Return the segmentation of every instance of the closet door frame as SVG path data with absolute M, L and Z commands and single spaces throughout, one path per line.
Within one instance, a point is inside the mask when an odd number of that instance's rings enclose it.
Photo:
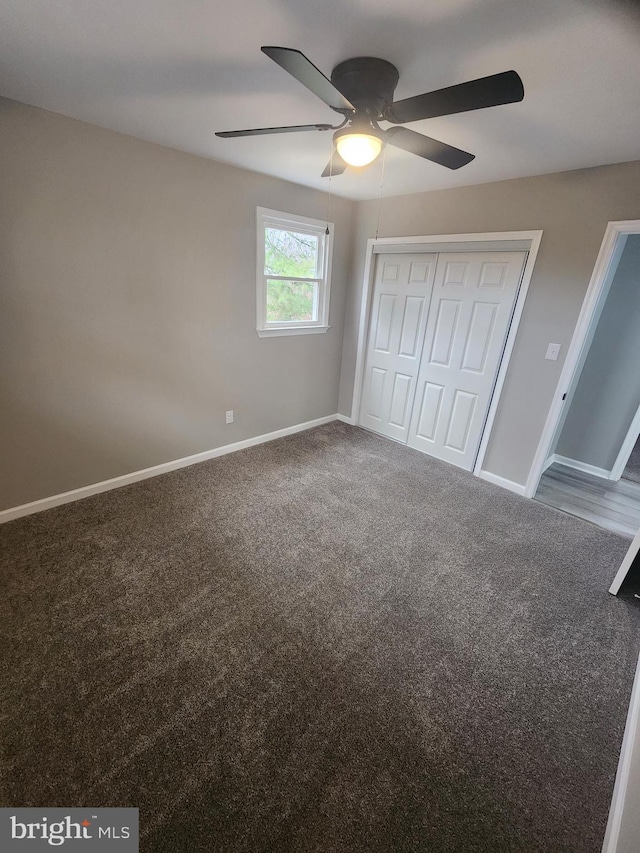
M 376 254 L 399 252 L 421 253 L 475 251 L 524 251 L 528 252 L 505 345 L 473 470 L 474 474 L 499 485 L 507 485 L 501 478 L 484 471 L 482 467 L 515 341 L 543 232 L 534 231 L 493 232 L 472 234 L 453 234 L 369 239 L 367 243 L 363 287 L 360 306 L 355 377 L 350 422 L 355 424 L 359 422 L 363 383 L 364 365 L 369 327 L 375 270 Z M 524 494 L 524 487 L 520 493 Z

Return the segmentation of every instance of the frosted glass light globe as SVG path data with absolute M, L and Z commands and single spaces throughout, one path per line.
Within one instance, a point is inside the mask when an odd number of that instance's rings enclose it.
M 337 150 L 339 154 L 345 162 L 352 166 L 364 166 L 372 162 L 380 154 L 382 147 L 382 141 L 377 137 L 372 135 L 360 133 L 351 133 L 338 137 L 336 144 Z

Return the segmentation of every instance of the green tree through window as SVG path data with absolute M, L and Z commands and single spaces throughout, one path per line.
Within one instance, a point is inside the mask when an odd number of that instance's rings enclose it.
M 321 334 L 328 331 L 331 261 L 333 242 L 332 223 L 259 207 L 256 211 L 257 235 L 256 327 L 259 337 L 286 335 Z
M 265 275 L 307 278 L 316 278 L 318 274 L 318 259 L 319 249 L 317 236 L 279 229 L 266 227 L 265 232 L 265 258 L 264 271 Z M 266 316 L 268 322 L 317 321 L 317 282 L 301 280 L 281 280 L 268 278 L 266 292 Z
M 265 274 L 310 278 L 317 278 L 318 240 L 317 236 L 297 233 L 273 228 L 265 228 Z

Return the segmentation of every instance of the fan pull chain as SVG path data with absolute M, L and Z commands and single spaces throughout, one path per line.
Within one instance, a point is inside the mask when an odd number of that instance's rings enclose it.
M 386 146 L 384 146 L 382 156 L 381 178 L 380 179 L 379 192 L 378 205 L 377 220 L 375 236 L 375 239 L 378 239 L 380 222 L 381 208 L 381 203 L 385 166 L 386 150 Z
M 330 233 L 329 225 L 330 217 L 331 203 L 332 181 L 333 152 L 333 139 L 331 143 L 329 166 L 329 183 L 328 194 L 327 215 L 326 219 L 327 223 L 325 233 L 328 236 Z

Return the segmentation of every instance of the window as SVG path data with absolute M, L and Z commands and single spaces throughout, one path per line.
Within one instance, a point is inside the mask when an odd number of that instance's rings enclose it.
M 328 330 L 330 275 L 333 224 L 328 225 L 330 233 L 326 234 L 327 222 L 261 208 L 257 208 L 257 330 L 259 336 L 323 333 Z

